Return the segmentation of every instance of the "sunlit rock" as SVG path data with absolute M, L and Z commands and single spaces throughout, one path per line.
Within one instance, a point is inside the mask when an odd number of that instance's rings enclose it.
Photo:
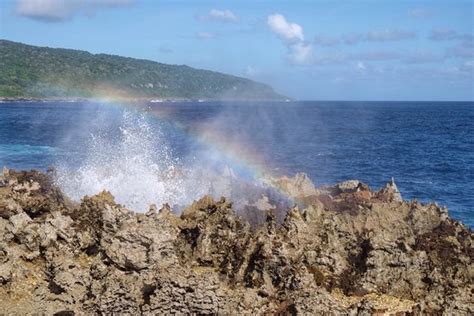
M 80 203 L 69 202 L 44 174 L 36 172 L 17 172 L 9 170 L 0 177 L 0 251 L 0 305 L 3 313 L 10 314 L 245 314 L 272 314 L 421 315 L 428 314 L 469 315 L 474 313 L 472 302 L 473 232 L 462 224 L 449 218 L 445 209 L 436 205 L 402 201 L 398 189 L 393 181 L 377 193 L 358 181 L 345 182 L 332 187 L 316 188 L 305 175 L 282 179 L 282 187 L 305 203 L 304 208 L 295 205 L 284 210 L 284 219 L 278 220 L 278 206 L 262 194 L 248 210 L 258 211 L 262 218 L 261 222 L 251 226 L 251 213 L 236 212 L 230 200 L 204 196 L 177 214 L 166 204 L 159 210 L 152 205 L 147 213 L 136 213 L 116 203 L 112 195 L 106 191 L 83 199 Z

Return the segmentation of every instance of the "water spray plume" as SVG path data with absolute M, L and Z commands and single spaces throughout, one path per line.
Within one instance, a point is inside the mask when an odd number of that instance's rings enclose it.
M 288 199 L 285 193 L 276 186 L 270 171 L 265 168 L 266 164 L 257 152 L 235 141 L 230 141 L 213 129 L 201 126 L 193 127 L 185 126 L 179 122 L 170 120 L 169 110 L 147 108 L 137 104 L 110 103 L 121 112 L 119 130 L 101 130 L 90 135 L 86 149 L 85 159 L 77 166 L 72 166 L 66 161 L 58 161 L 57 174 L 57 181 L 66 194 L 77 200 L 83 196 L 96 194 L 104 190 L 110 191 L 118 202 L 136 211 L 146 211 L 151 203 L 159 205 L 166 203 L 173 205 L 176 210 L 207 194 L 217 198 L 224 196 L 232 199 L 237 208 L 247 205 L 269 190 L 282 199 Z M 184 157 L 178 158 L 168 143 L 162 129 L 166 127 L 191 140 L 195 148 Z

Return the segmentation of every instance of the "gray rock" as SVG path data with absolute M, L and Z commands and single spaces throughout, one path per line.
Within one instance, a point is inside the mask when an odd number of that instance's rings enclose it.
M 340 192 L 345 193 L 352 193 L 357 191 L 360 183 L 360 181 L 356 180 L 349 180 L 345 181 L 336 185 Z
M 293 178 L 283 177 L 276 180 L 276 185 L 280 188 L 290 196 L 296 198 L 306 197 L 317 194 L 318 192 L 310 178 L 304 173 L 297 173 Z
M 400 192 L 393 178 L 392 177 L 391 181 L 386 184 L 385 188 L 384 188 L 380 191 L 379 192 L 379 196 L 383 196 L 386 200 L 396 202 L 402 202 L 403 200 Z

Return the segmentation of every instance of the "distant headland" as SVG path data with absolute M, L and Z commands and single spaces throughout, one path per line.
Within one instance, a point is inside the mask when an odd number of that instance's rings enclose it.
M 243 78 L 206 70 L 197 69 L 184 65 L 172 65 L 146 60 L 103 54 L 93 54 L 85 51 L 33 46 L 6 40 L 0 40 L 0 99 L 8 101 L 17 100 L 77 100 L 101 98 L 109 98 L 129 100 L 153 100 L 159 101 L 174 100 L 188 101 L 195 100 L 283 100 L 289 99 L 277 93 L 268 85 Z

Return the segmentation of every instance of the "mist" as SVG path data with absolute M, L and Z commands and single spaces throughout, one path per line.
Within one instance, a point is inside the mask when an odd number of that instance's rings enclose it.
M 203 114 L 202 118 L 193 122 L 181 122 L 166 113 L 173 110 L 172 106 L 158 107 L 125 107 L 121 105 L 107 104 L 98 108 L 97 114 L 91 119 L 90 115 L 76 118 L 80 121 L 64 135 L 63 143 L 79 147 L 77 160 L 64 156 L 56 162 L 56 181 L 60 188 L 72 199 L 78 201 L 85 195 L 93 195 L 105 190 L 111 192 L 117 202 L 135 211 L 146 212 L 151 204 L 161 205 L 168 202 L 177 213 L 184 207 L 208 194 L 216 199 L 226 197 L 232 201 L 236 209 L 241 211 L 254 204 L 264 209 L 261 198 L 272 196 L 273 207 L 291 204 L 290 200 L 276 188 L 272 182 L 276 169 L 269 168 L 270 164 L 268 158 L 251 145 L 250 138 L 255 137 L 264 138 L 270 144 L 274 143 L 270 118 L 263 113 L 253 113 L 247 124 L 243 124 L 236 107 L 228 107 L 217 114 Z M 84 140 L 73 144 L 80 134 Z M 255 133 L 262 124 L 266 127 Z M 194 103 L 188 106 L 199 106 Z

